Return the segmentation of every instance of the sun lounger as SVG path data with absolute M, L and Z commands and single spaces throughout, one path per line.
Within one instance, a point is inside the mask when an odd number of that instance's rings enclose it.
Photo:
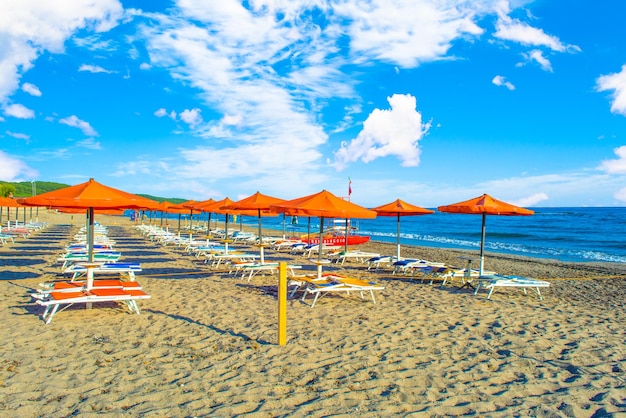
M 344 251 L 337 253 L 329 255 L 329 259 L 337 264 L 345 265 L 344 264 L 346 260 L 353 260 L 357 262 L 364 263 L 373 258 L 374 257 L 380 257 L 380 254 L 375 253 L 371 252 L 367 252 L 358 250 L 354 250 L 352 251 Z
M 230 263 L 234 261 L 250 262 L 255 260 L 259 258 L 260 256 L 256 254 L 252 254 L 233 252 L 228 253 L 214 254 L 208 254 L 205 262 L 210 263 L 211 266 L 217 269 L 223 263 Z
M 433 262 L 427 260 L 413 259 L 405 259 L 393 262 L 393 268 L 392 275 L 401 274 L 407 275 L 409 274 L 414 275 L 418 272 L 422 272 L 426 269 L 427 270 L 433 267 L 444 267 L 445 263 Z
M 488 289 L 489 291 L 487 298 L 489 300 L 496 287 L 515 287 L 522 288 L 525 294 L 527 294 L 526 288 L 535 288 L 539 299 L 542 300 L 542 296 L 539 289 L 541 287 L 549 287 L 550 283 L 549 282 L 536 279 L 518 276 L 506 276 L 494 274 L 495 275 L 484 275 L 475 280 L 477 284 L 474 294 L 476 295 L 481 288 Z
M 290 298 L 301 288 L 305 289 L 301 301 L 303 301 L 310 294 L 314 295 L 314 299 L 310 307 L 313 308 L 318 299 L 322 296 L 331 293 L 343 292 L 347 293 L 354 292 L 358 292 L 363 300 L 365 292 L 369 291 L 373 303 L 376 303 L 374 295 L 374 290 L 383 290 L 385 287 L 378 286 L 373 282 L 355 278 L 350 278 L 331 274 L 327 274 L 320 278 L 307 276 L 293 278 L 289 283 L 295 286 L 291 293 Z
M 36 298 L 43 299 L 42 295 L 46 295 L 52 292 L 75 292 L 85 290 L 87 282 L 82 281 L 62 281 L 58 282 L 52 282 L 40 283 L 40 289 L 30 295 Z M 126 290 L 141 290 L 142 286 L 136 281 L 124 281 L 116 279 L 100 279 L 93 281 L 92 288 L 120 288 Z
M 59 257 L 57 261 L 62 262 L 62 269 L 64 270 L 70 265 L 75 263 L 84 262 L 88 261 L 88 253 L 69 253 Z M 93 254 L 93 261 L 98 262 L 116 262 L 121 258 L 121 253 L 117 252 L 104 251 L 102 252 L 98 252 Z
M 263 264 L 255 262 L 245 262 L 247 263 L 233 264 L 230 273 L 236 276 L 240 274 L 242 279 L 248 276 L 248 283 L 254 275 L 263 273 L 276 274 L 279 270 L 279 263 L 265 263 Z M 288 276 L 294 276 L 295 274 L 294 270 L 303 268 L 301 265 L 286 264 Z
M 45 294 L 41 297 L 34 297 L 37 304 L 45 307 L 42 317 L 46 324 L 50 323 L 56 313 L 62 311 L 75 304 L 87 304 L 103 302 L 125 302 L 131 312 L 139 315 L 140 311 L 137 304 L 137 300 L 150 298 L 150 296 L 141 289 L 126 289 L 122 287 L 95 287 L 89 290 L 83 289 L 78 289 L 74 291 L 55 291 Z M 59 309 L 62 305 L 64 307 Z
M 132 281 L 136 279 L 135 273 L 142 272 L 140 263 L 122 263 L 114 262 L 112 263 L 105 263 L 100 266 L 91 268 L 94 274 L 115 274 L 126 275 Z M 64 275 L 71 275 L 71 279 L 74 280 L 87 274 L 88 268 L 79 264 L 72 264 L 66 268 L 63 272 Z
M 13 235 L 7 234 L 2 233 L 1 235 L 0 233 L 0 243 L 3 245 L 8 242 L 15 243 L 15 241 Z

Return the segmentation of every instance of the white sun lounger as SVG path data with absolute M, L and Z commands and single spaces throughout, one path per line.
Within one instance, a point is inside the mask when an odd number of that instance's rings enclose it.
M 382 290 L 385 288 L 365 280 L 333 275 L 325 275 L 320 278 L 306 276 L 293 278 L 289 283 L 296 286 L 291 293 L 290 297 L 293 297 L 297 290 L 303 287 L 304 291 L 302 301 L 310 294 L 314 295 L 314 299 L 310 307 L 313 308 L 318 299 L 322 296 L 331 293 L 343 292 L 347 293 L 354 292 L 358 292 L 363 300 L 364 298 L 364 292 L 369 292 L 374 304 L 376 303 L 374 295 L 375 290 Z
M 100 266 L 91 268 L 94 274 L 113 274 L 118 273 L 121 275 L 127 275 L 132 282 L 136 278 L 135 274 L 142 271 L 140 263 L 120 263 L 114 262 L 112 263 L 105 263 Z M 64 275 L 71 275 L 72 281 L 87 274 L 88 269 L 80 264 L 74 264 L 67 267 L 63 272 Z
M 45 307 L 42 317 L 46 324 L 50 323 L 56 313 L 62 311 L 75 304 L 88 304 L 102 302 L 125 302 L 131 313 L 140 314 L 140 311 L 136 301 L 142 299 L 147 299 L 151 297 L 141 289 L 107 288 L 100 288 L 96 287 L 89 290 L 65 291 L 54 291 L 47 294 L 41 298 L 35 297 L 36 303 Z M 64 307 L 59 309 L 62 305 Z
M 539 299 L 542 300 L 542 296 L 539 289 L 541 287 L 549 287 L 550 283 L 546 281 L 531 278 L 516 276 L 509 276 L 497 275 L 485 275 L 475 280 L 477 284 L 474 294 L 476 295 L 481 288 L 488 289 L 489 291 L 487 298 L 489 300 L 496 287 L 515 287 L 522 288 L 525 294 L 527 294 L 526 288 L 535 288 Z
M 373 258 L 374 257 L 380 257 L 380 254 L 371 252 L 367 252 L 359 250 L 352 250 L 354 251 L 341 252 L 334 254 L 329 255 L 329 258 L 337 264 L 345 265 L 344 264 L 346 260 L 353 260 L 357 262 L 364 263 Z
M 266 263 L 262 264 L 255 262 L 246 263 L 234 264 L 229 273 L 236 276 L 240 274 L 242 279 L 248 276 L 248 283 L 254 275 L 263 273 L 276 274 L 279 270 L 279 263 Z M 293 276 L 295 275 L 294 270 L 303 268 L 299 265 L 287 264 L 286 266 L 288 275 Z

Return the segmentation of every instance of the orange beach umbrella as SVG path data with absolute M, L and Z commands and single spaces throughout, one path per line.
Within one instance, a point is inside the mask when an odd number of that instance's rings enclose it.
M 480 244 L 480 265 L 479 274 L 482 275 L 484 270 L 484 247 L 486 231 L 486 215 L 521 216 L 526 216 L 534 214 L 534 211 L 510 204 L 496 199 L 487 194 L 483 195 L 469 200 L 438 207 L 439 212 L 443 212 L 465 214 L 478 214 L 482 215 L 481 241 Z
M 72 208 L 83 209 L 87 211 L 88 225 L 88 261 L 93 263 L 94 218 L 94 210 L 121 209 L 152 209 L 157 207 L 158 202 L 98 183 L 92 178 L 87 182 L 44 193 L 36 196 L 20 199 L 20 203 L 27 206 L 42 206 L 56 208 Z
M 372 219 L 378 216 L 376 212 L 342 199 L 323 189 L 323 191 L 317 193 L 281 203 L 276 205 L 271 205 L 272 210 L 286 213 L 290 215 L 315 216 L 320 217 L 320 247 L 318 253 L 318 276 L 321 276 L 321 263 L 322 241 L 324 222 L 324 218 L 365 218 Z
M 400 250 L 401 246 L 400 241 L 400 220 L 401 216 L 415 216 L 435 213 L 433 212 L 435 211 L 410 204 L 399 199 L 396 200 L 387 204 L 372 208 L 379 216 L 397 216 L 397 251 L 396 260 L 400 260 Z
M 264 211 L 266 216 L 272 214 L 270 205 L 279 204 L 286 200 L 262 194 L 259 191 L 248 197 L 233 203 L 227 205 L 228 208 L 236 210 L 251 211 L 249 210 L 256 211 L 258 218 L 258 232 L 260 252 L 260 261 L 262 265 L 264 262 L 264 256 L 262 234 L 262 221 L 261 219 Z

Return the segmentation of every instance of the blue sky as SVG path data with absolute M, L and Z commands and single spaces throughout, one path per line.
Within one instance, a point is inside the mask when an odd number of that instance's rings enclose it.
M 199 200 L 228 197 L 236 201 L 257 191 L 288 200 L 325 189 L 346 197 L 350 178 L 353 202 L 372 207 L 400 198 L 430 208 L 486 194 L 525 206 L 626 206 L 626 46 L 625 1 L 558 0 L 514 1 L 476 0 L 361 0 L 136 1 L 98 0 L 4 0 L 0 5 L 0 181 L 55 181 L 74 185 L 92 177 L 104 184 L 131 192 Z

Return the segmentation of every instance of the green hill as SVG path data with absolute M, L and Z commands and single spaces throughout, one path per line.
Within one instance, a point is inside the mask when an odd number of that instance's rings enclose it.
M 60 189 L 69 186 L 66 184 L 52 182 L 38 181 L 33 183 L 29 182 L 6 182 L 0 181 L 0 196 L 7 196 L 10 191 L 14 197 L 29 197 L 35 194 L 40 194 L 51 191 Z
M 38 195 L 47 192 L 56 190 L 67 187 L 70 185 L 60 183 L 40 181 L 37 181 L 33 183 L 29 182 L 6 182 L 0 181 L 0 196 L 5 197 L 12 193 L 15 198 L 22 197 L 29 197 L 34 194 Z M 170 198 L 158 197 L 145 194 L 137 194 L 140 196 L 145 197 L 160 202 L 166 200 L 172 203 L 179 203 L 187 201 L 189 199 L 175 198 Z

